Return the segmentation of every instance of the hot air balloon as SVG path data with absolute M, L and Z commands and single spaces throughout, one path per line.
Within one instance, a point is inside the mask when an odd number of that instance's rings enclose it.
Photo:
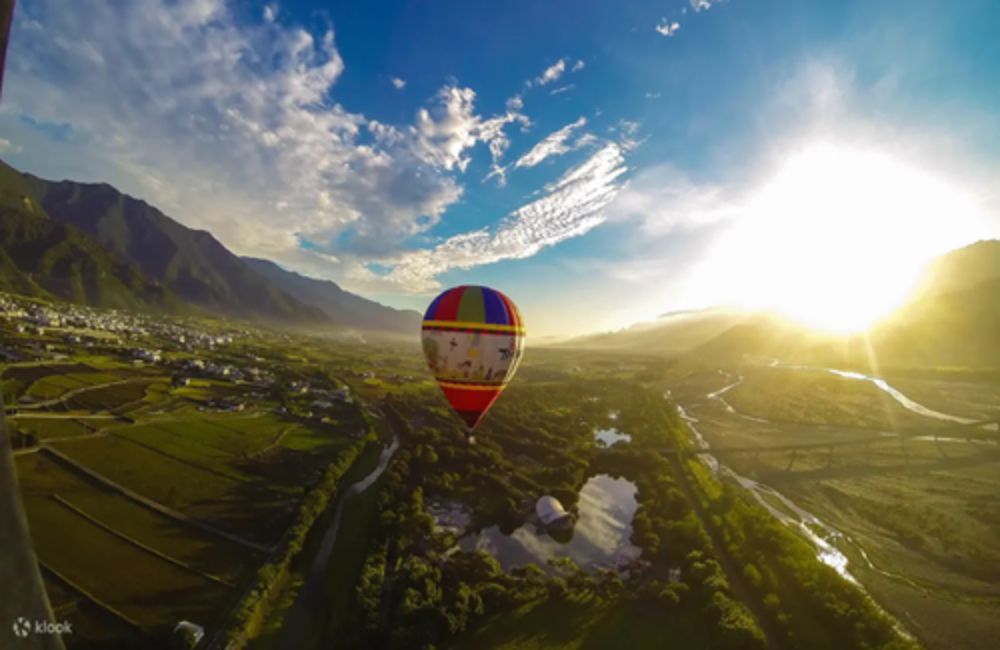
M 463 285 L 445 291 L 432 301 L 426 312 L 422 324 L 422 341 L 424 353 L 432 373 L 452 407 L 467 425 L 466 436 L 471 443 L 473 431 L 515 373 L 522 354 L 525 330 L 519 311 L 512 301 L 499 291 L 481 286 Z

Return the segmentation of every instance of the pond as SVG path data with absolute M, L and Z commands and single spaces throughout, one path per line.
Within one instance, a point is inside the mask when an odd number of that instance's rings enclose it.
M 631 435 L 621 432 L 615 428 L 607 428 L 603 429 L 595 429 L 595 439 L 604 443 L 604 445 L 609 447 L 620 441 L 631 442 Z
M 548 560 L 559 557 L 568 557 L 584 569 L 613 568 L 619 567 L 637 558 L 641 550 L 630 542 L 632 531 L 631 523 L 638 506 L 635 485 L 630 481 L 602 474 L 590 478 L 580 491 L 579 516 L 574 526 L 571 539 L 563 544 L 529 523 L 524 525 L 509 535 L 502 534 L 496 525 L 458 540 L 461 550 L 486 550 L 494 556 L 505 570 L 533 563 L 549 572 Z

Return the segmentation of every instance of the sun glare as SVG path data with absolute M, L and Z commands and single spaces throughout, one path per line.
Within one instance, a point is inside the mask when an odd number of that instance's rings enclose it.
M 716 287 L 729 301 L 746 307 L 769 309 L 819 329 L 844 333 L 863 330 L 900 305 L 914 288 L 924 266 L 933 256 L 976 239 L 982 221 L 974 200 L 953 183 L 883 153 L 816 142 L 790 155 L 774 176 L 748 200 L 745 213 L 721 239 L 707 262 Z

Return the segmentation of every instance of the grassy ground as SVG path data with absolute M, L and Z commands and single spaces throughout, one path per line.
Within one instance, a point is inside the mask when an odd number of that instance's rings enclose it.
M 39 440 L 44 440 L 55 438 L 80 436 L 89 434 L 94 431 L 94 427 L 86 424 L 82 421 L 66 419 L 36 418 L 21 417 L 9 420 L 9 424 L 16 430 L 27 433 L 33 433 L 38 436 Z
M 96 519 L 125 535 L 200 570 L 230 581 L 237 581 L 251 571 L 260 558 L 246 548 L 210 535 L 137 504 L 80 476 L 42 454 L 30 454 L 17 458 L 17 469 L 23 495 L 33 498 L 46 498 L 55 493 Z M 43 531 L 33 531 L 36 538 Z M 58 530 L 45 532 L 58 535 Z
M 227 588 L 171 564 L 132 545 L 91 523 L 49 498 L 26 496 L 25 505 L 36 551 L 40 560 L 98 598 L 146 627 L 165 626 L 184 618 L 191 620 L 215 621 L 230 594 Z
M 291 506 L 289 500 L 264 487 L 249 483 L 244 483 L 214 472 L 210 468 L 169 457 L 123 438 L 110 436 L 57 443 L 58 448 L 78 462 L 148 498 L 195 517 L 256 540 L 271 543 L 279 537 L 290 520 Z
M 37 400 L 52 399 L 60 396 L 68 391 L 120 380 L 120 376 L 113 374 L 101 372 L 93 372 L 89 373 L 71 373 L 46 376 L 36 381 L 28 388 L 27 395 Z
M 455 647 L 470 650 L 483 648 L 517 650 L 592 650 L 612 648 L 646 649 L 674 647 L 679 648 L 711 648 L 709 631 L 693 624 L 695 617 L 685 618 L 682 613 L 667 618 L 659 611 L 656 616 L 646 616 L 634 605 L 626 602 L 609 604 L 598 603 L 592 600 L 587 602 L 555 602 L 546 600 L 525 605 L 510 615 L 494 619 L 459 641 Z
M 343 638 L 357 581 L 364 561 L 371 529 L 377 514 L 375 501 L 379 484 L 375 483 L 365 494 L 354 497 L 345 508 L 332 555 L 332 564 L 326 585 L 328 596 L 328 620 L 317 620 L 317 628 L 307 636 L 319 642 L 322 638 L 333 639 Z M 335 502 L 315 524 L 282 589 L 282 594 L 265 624 L 261 634 L 254 642 L 256 648 L 278 649 L 283 624 L 304 582 L 304 576 L 332 519 L 336 506 Z M 377 465 L 381 449 L 376 446 L 369 446 L 345 474 L 339 484 L 339 494 L 372 472 Z

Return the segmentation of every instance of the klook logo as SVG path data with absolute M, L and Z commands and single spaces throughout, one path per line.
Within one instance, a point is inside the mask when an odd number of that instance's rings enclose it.
M 40 635 L 64 635 L 73 633 L 72 625 L 69 621 L 56 622 L 37 620 L 33 622 L 24 617 L 17 617 L 12 624 L 12 630 L 15 636 L 19 638 L 26 638 L 32 633 Z
M 31 632 L 31 623 L 25 617 L 18 617 L 13 623 L 12 627 L 14 635 L 20 638 L 26 638 Z

